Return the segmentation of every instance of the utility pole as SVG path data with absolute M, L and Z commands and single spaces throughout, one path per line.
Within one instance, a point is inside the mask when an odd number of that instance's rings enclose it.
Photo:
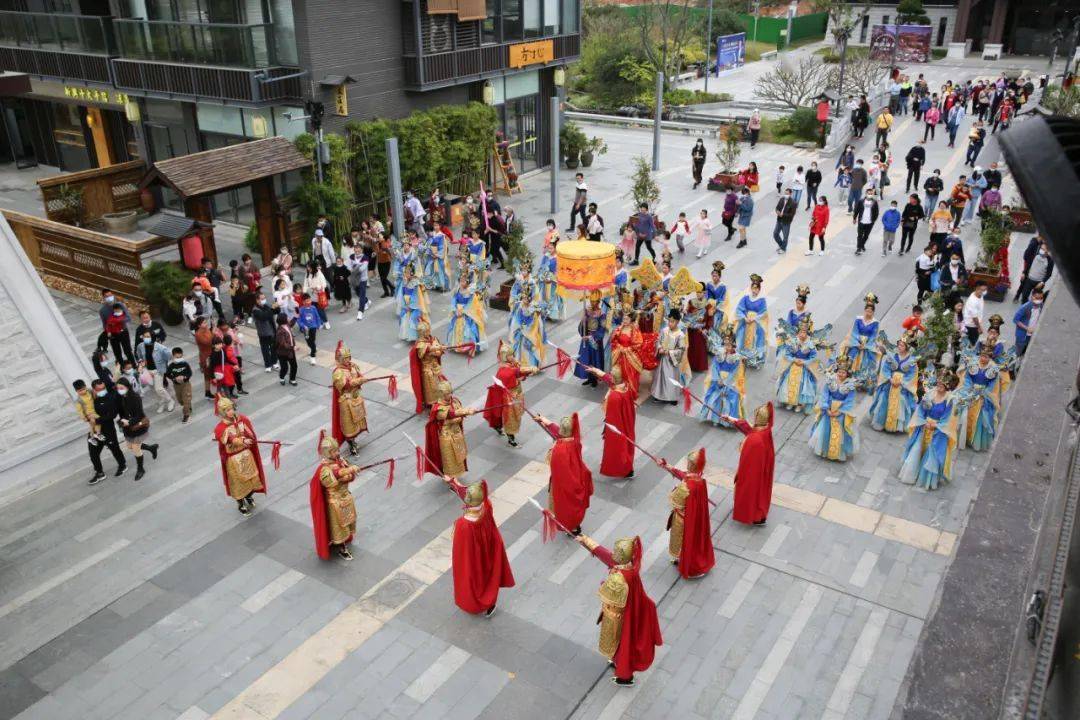
M 706 51 L 706 62 L 704 88 L 704 92 L 708 93 L 709 76 L 711 72 L 711 65 L 710 58 L 712 47 L 712 30 L 713 8 L 713 0 L 708 0 L 708 7 L 707 32 L 705 45 Z M 719 59 L 717 55 L 717 63 Z
M 662 112 L 664 81 L 664 73 L 658 71 L 656 75 L 656 88 L 653 141 L 652 171 L 658 171 L 660 168 L 660 143 Z
M 760 15 L 760 8 L 761 0 L 755 0 L 754 5 L 754 22 L 753 39 L 755 42 L 759 39 L 757 37 L 758 27 L 758 22 Z
M 400 240 L 405 240 L 405 226 L 398 147 L 398 141 L 396 137 L 392 137 L 385 140 L 385 145 L 388 173 L 388 183 L 392 208 L 393 234 Z
M 844 95 L 844 82 L 846 66 L 846 56 L 848 37 L 850 30 L 846 28 L 841 31 L 839 36 L 840 44 L 840 62 L 839 75 L 838 98 L 835 109 L 835 117 L 840 117 L 840 108 Z
M 793 19 L 797 11 L 797 0 L 792 0 L 788 7 L 786 35 L 785 40 L 785 49 L 791 46 L 791 36 L 793 23 Z
M 553 215 L 558 212 L 558 188 L 560 153 L 561 123 L 561 115 L 560 111 L 561 99 L 556 96 L 550 99 L 550 121 L 551 125 L 550 158 L 550 211 Z
M 324 177 L 323 167 L 324 163 L 325 145 L 322 125 L 325 108 L 322 102 L 315 100 L 307 100 L 305 103 L 305 111 L 311 122 L 316 138 L 316 153 L 317 181 L 322 184 Z

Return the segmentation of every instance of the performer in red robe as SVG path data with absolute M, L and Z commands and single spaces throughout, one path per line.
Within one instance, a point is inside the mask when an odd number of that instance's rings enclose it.
M 603 433 L 603 449 L 600 474 L 618 478 L 631 478 L 634 474 L 633 466 L 635 449 L 632 441 L 636 439 L 636 403 L 637 391 L 624 382 L 621 369 L 617 366 L 612 368 L 611 373 L 602 377 L 610 387 L 603 402 L 606 424 L 610 424 L 623 433 L 626 437 L 610 431 L 605 427 Z
M 309 497 L 317 555 L 324 560 L 329 560 L 331 548 L 336 548 L 338 556 L 350 562 L 353 558 L 347 546 L 352 542 L 356 529 L 357 514 L 354 499 L 348 487 L 355 479 L 360 469 L 341 458 L 339 443 L 322 430 L 317 445 L 320 461 L 309 483 Z
M 574 413 L 557 424 L 541 416 L 537 417 L 555 441 L 547 456 L 550 467 L 549 486 L 549 508 L 559 523 L 576 535 L 580 533 L 580 525 L 590 504 L 590 499 L 594 489 L 591 471 L 583 460 L 581 437 L 578 414 Z
M 465 417 L 476 414 L 479 410 L 466 407 L 453 395 L 452 387 L 448 381 L 443 380 L 439 383 L 438 390 L 440 397 L 432 406 L 425 429 L 425 453 L 427 460 L 425 472 L 440 475 L 459 477 L 467 471 L 467 448 L 463 428 L 463 421 Z
M 684 579 L 698 578 L 708 573 L 716 563 L 712 542 L 707 483 L 703 477 L 706 460 L 705 448 L 700 448 L 687 455 L 687 471 L 682 471 L 670 466 L 664 459 L 660 465 L 681 482 L 668 494 L 672 510 L 668 522 L 669 534 L 669 554 Z
M 215 414 L 222 419 L 215 428 L 213 438 L 217 441 L 225 488 L 228 495 L 238 502 L 239 513 L 248 516 L 255 506 L 254 493 L 266 493 L 266 478 L 258 445 L 258 438 L 249 419 L 237 411 L 232 400 L 220 394 L 215 398 Z
M 611 344 L 611 367 L 619 367 L 626 383 L 637 392 L 640 386 L 640 378 L 643 367 L 641 359 L 642 334 L 637 323 L 637 313 L 629 306 L 624 306 L 621 323 L 612 335 Z
M 613 550 L 609 550 L 585 535 L 578 535 L 576 540 L 609 568 L 608 576 L 600 587 L 601 609 L 598 651 L 610 660 L 615 668 L 612 680 L 618 686 L 634 685 L 633 674 L 648 669 L 653 661 L 656 647 L 663 644 L 655 603 L 647 595 L 640 578 L 642 551 L 640 537 L 616 540 Z
M 708 329 L 705 323 L 708 322 L 706 302 L 705 303 L 703 292 L 699 292 L 697 297 L 688 299 L 685 306 L 684 318 L 700 311 L 701 326 L 689 326 L 687 330 L 688 344 L 687 355 L 690 368 L 693 372 L 706 372 L 709 368 L 709 362 L 706 335 Z
M 771 503 L 775 455 L 772 433 L 774 416 L 773 403 L 769 403 L 755 410 L 753 427 L 744 420 L 728 417 L 723 418 L 746 436 L 742 444 L 735 482 L 733 519 L 742 523 L 764 525 Z
M 489 386 L 483 416 L 487 423 L 500 435 L 505 435 L 510 446 L 517 448 L 516 435 L 519 431 L 524 410 L 524 391 L 521 382 L 524 378 L 537 374 L 540 369 L 521 365 L 514 356 L 512 347 L 508 344 L 500 341 L 498 351 L 499 364 L 495 376 L 496 382 Z
M 444 476 L 444 480 L 464 502 L 464 513 L 455 522 L 453 534 L 452 563 L 455 603 L 463 610 L 472 614 L 483 613 L 490 618 L 496 610 L 499 589 L 513 587 L 515 583 L 506 553 L 503 539 L 494 519 L 486 481 L 482 481 L 465 486 L 448 476 Z

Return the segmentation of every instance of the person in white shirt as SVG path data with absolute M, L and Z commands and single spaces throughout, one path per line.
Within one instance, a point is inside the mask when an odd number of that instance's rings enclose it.
M 411 190 L 406 193 L 406 200 L 404 204 L 404 210 L 411 219 L 407 221 L 407 228 L 420 235 L 423 228 L 426 212 L 421 202 Z
M 324 234 L 323 230 L 317 228 L 311 241 L 312 251 L 312 260 L 319 263 L 322 267 L 334 267 L 337 258 L 333 243 Z
M 936 245 L 930 244 L 925 247 L 923 251 L 916 259 L 915 264 L 918 293 L 916 302 L 921 303 L 925 297 L 932 294 L 931 281 L 932 275 L 936 266 L 935 253 Z
M 792 197 L 797 205 L 800 203 L 801 197 L 806 187 L 804 167 L 798 166 L 792 179 L 789 184 L 792 193 Z
M 982 317 L 984 310 L 984 296 L 988 287 L 986 281 L 978 281 L 973 291 L 968 297 L 964 304 L 963 311 L 963 323 L 969 343 L 974 346 L 982 333 Z

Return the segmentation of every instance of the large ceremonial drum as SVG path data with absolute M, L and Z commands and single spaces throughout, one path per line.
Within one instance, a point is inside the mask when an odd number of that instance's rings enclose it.
M 595 289 L 603 295 L 611 294 L 614 290 L 614 278 L 616 267 L 615 254 L 616 246 L 610 243 L 581 240 L 559 242 L 557 246 L 557 275 L 558 293 L 565 298 L 581 299 Z

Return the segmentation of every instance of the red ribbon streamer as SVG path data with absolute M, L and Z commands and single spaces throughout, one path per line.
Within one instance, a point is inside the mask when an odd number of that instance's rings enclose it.
M 271 456 L 271 462 L 275 470 L 280 469 L 280 458 L 282 443 L 274 440 L 272 447 Z
M 395 475 L 396 459 L 389 459 L 389 471 L 385 489 L 390 489 L 393 484 Z
M 557 352 L 557 375 L 558 379 L 562 380 L 569 370 L 573 362 L 573 358 L 560 348 L 556 348 Z
M 415 450 L 416 464 L 416 469 L 417 481 L 418 483 L 422 482 L 424 474 L 425 460 L 423 452 L 419 446 L 416 446 Z
M 390 400 L 396 400 L 398 397 L 398 392 L 397 375 L 390 375 L 388 382 L 388 393 Z
M 557 529 L 556 522 L 548 510 L 543 511 L 542 530 L 541 537 L 542 543 L 546 543 L 552 540 L 557 535 Z
M 689 415 L 691 409 L 692 395 L 688 388 L 683 387 L 682 391 L 683 399 L 683 408 L 684 414 Z

